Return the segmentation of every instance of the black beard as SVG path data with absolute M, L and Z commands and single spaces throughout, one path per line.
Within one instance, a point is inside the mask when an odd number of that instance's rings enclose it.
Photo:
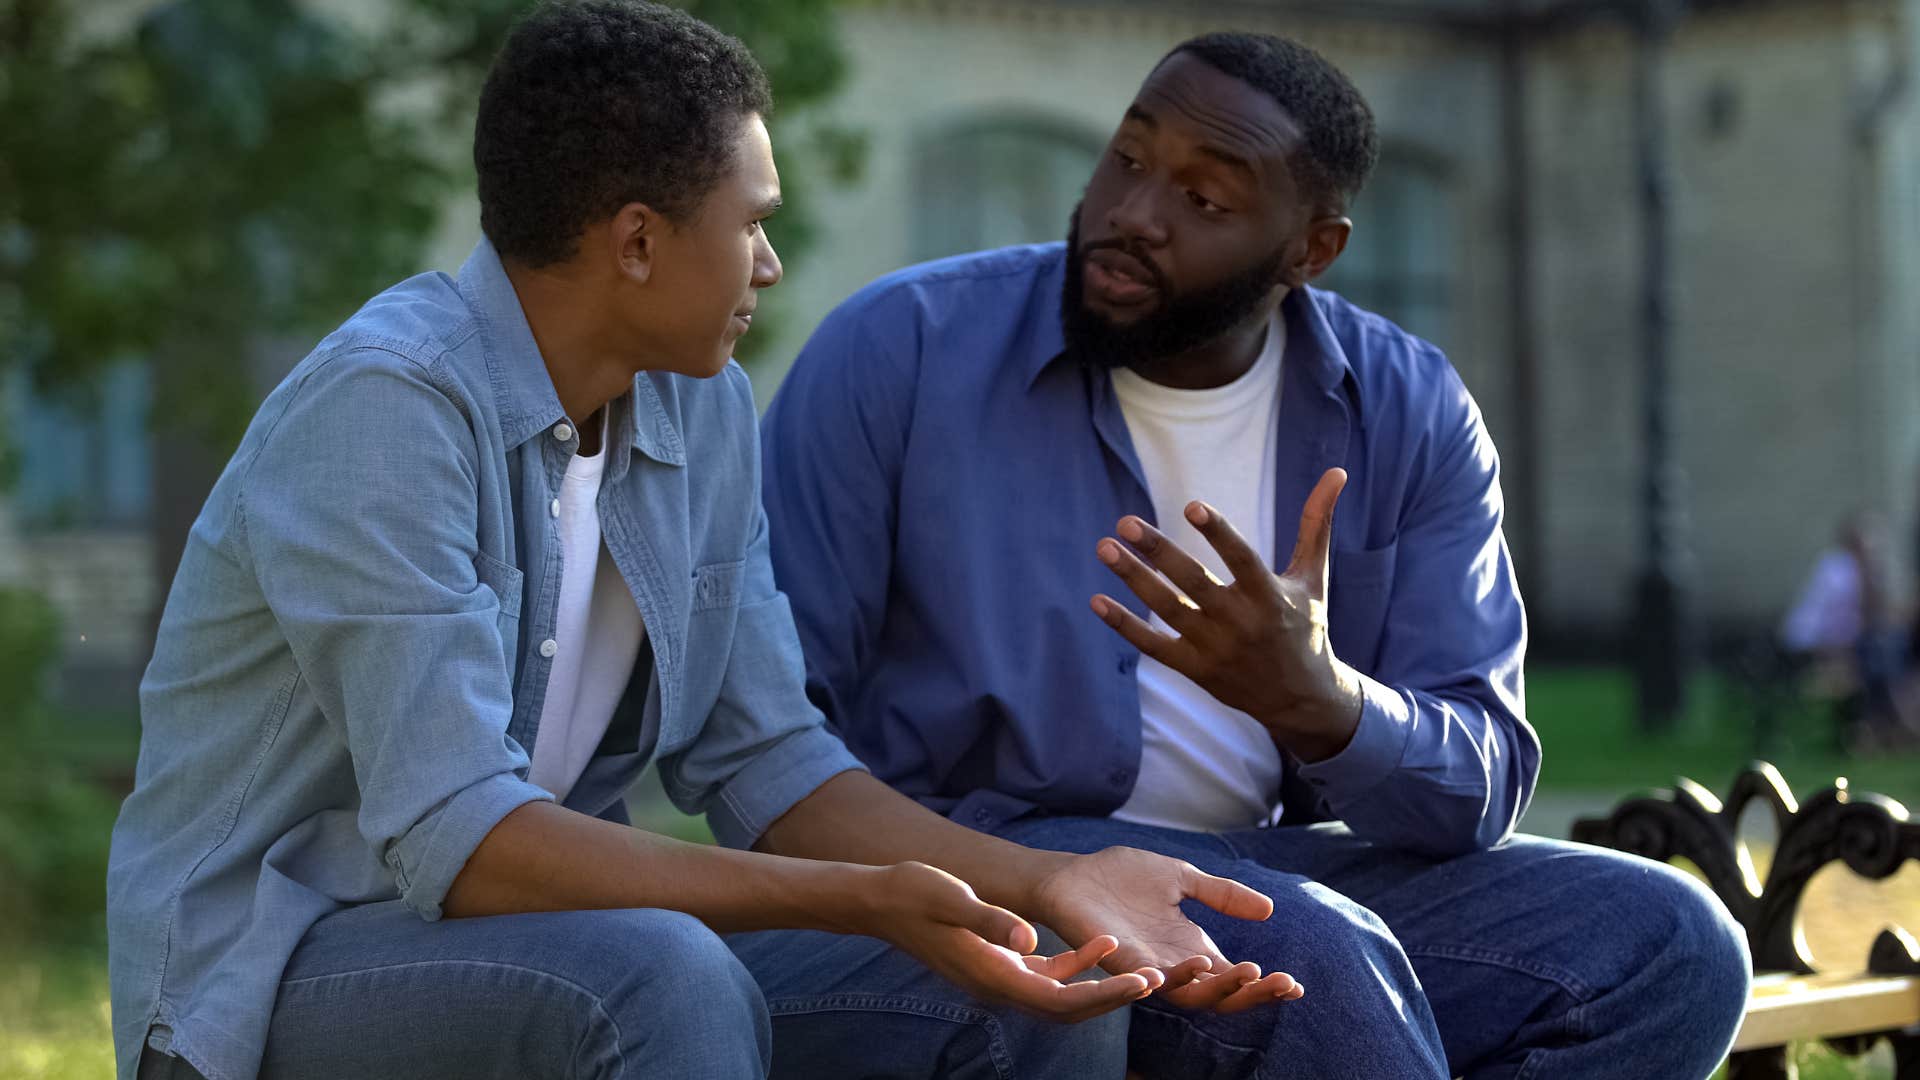
M 1215 285 L 1183 295 L 1173 295 L 1142 244 L 1118 239 L 1099 242 L 1082 250 L 1078 235 L 1079 206 L 1075 207 L 1070 221 L 1061 307 L 1062 328 L 1068 354 L 1095 367 L 1149 369 L 1158 362 L 1207 345 L 1248 320 L 1281 281 L 1285 258 L 1284 249 Z M 1162 307 L 1126 325 L 1118 324 L 1087 307 L 1084 301 L 1084 260 L 1089 251 L 1109 248 L 1126 252 L 1147 268 L 1162 299 Z

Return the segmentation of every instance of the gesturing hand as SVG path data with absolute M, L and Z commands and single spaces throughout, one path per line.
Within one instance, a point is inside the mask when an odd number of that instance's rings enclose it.
M 1139 517 L 1124 517 L 1116 529 L 1127 545 L 1111 537 L 1100 540 L 1095 553 L 1177 636 L 1162 633 L 1103 593 L 1092 598 L 1093 611 L 1142 653 L 1183 674 L 1224 704 L 1246 713 L 1265 726 L 1279 744 L 1305 761 L 1331 757 L 1350 741 L 1363 705 L 1359 675 L 1333 655 L 1328 635 L 1327 605 L 1328 567 L 1334 507 L 1347 478 L 1344 470 L 1335 468 L 1324 473 L 1303 508 L 1297 542 L 1287 569 L 1276 576 L 1222 514 L 1198 500 L 1186 506 L 1186 517 L 1219 554 L 1235 580 L 1223 584 L 1182 548 Z
M 1158 969 L 1167 977 L 1159 997 L 1180 1007 L 1228 1013 L 1303 996 L 1304 990 L 1284 971 L 1262 975 L 1257 963 L 1229 963 L 1204 930 L 1185 917 L 1179 904 L 1189 897 L 1236 919 L 1265 920 L 1273 910 L 1271 899 L 1240 883 L 1205 873 L 1186 862 L 1137 849 L 1116 847 L 1073 859 L 1047 877 L 1035 892 L 1041 919 L 1069 941 L 1088 939 L 1091 934 L 1113 934 L 1120 944 L 1102 963 L 1110 971 Z
M 1144 998 L 1166 980 L 1152 965 L 1095 980 L 1067 982 L 1105 960 L 1111 964 L 1117 940 L 1103 931 L 1085 939 L 1078 948 L 1052 957 L 1032 955 L 1039 942 L 1034 928 L 1014 913 L 979 900 L 970 886 L 942 870 L 912 861 L 878 869 L 881 879 L 869 898 L 873 905 L 871 921 L 861 929 L 893 944 L 982 1001 L 1007 1003 L 1060 1023 L 1084 1020 Z

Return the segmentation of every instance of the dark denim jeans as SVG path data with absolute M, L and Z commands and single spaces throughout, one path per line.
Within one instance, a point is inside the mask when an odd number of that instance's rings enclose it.
M 424 922 L 396 901 L 353 908 L 324 919 L 305 936 L 280 985 L 261 1075 L 264 1080 L 336 1080 L 341 1077 L 564 1078 L 691 1080 L 789 1077 L 1117 1079 L 1125 1069 L 1127 1010 L 1068 1027 L 979 1003 L 877 939 L 796 930 L 720 937 L 689 916 L 661 910 L 580 911 Z M 165 1057 L 142 1080 L 191 1080 L 187 1064 Z
M 1262 924 L 1229 919 L 1189 902 L 1189 911 L 1229 957 L 1292 973 L 1307 989 L 1303 1000 L 1230 1016 L 1190 1013 L 1150 998 L 1131 1009 L 1130 1061 L 1152 1080 L 1243 1077 L 1325 1080 L 1432 1077 L 1687 1080 L 1708 1076 L 1729 1047 L 1747 999 L 1750 971 L 1744 936 L 1716 898 L 1686 874 L 1645 860 L 1582 845 L 1519 836 L 1489 851 L 1438 861 L 1374 847 L 1337 824 L 1203 835 L 1087 818 L 1037 818 L 1013 822 L 1001 834 L 1029 846 L 1084 852 L 1121 844 L 1159 851 L 1253 886 L 1275 899 L 1275 914 Z

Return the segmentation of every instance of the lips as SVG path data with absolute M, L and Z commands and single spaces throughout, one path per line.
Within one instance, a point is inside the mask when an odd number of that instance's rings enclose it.
M 1086 282 L 1089 289 L 1101 300 L 1117 306 L 1133 306 L 1141 303 L 1158 293 L 1157 277 L 1149 267 L 1133 256 L 1116 249 L 1104 248 L 1093 251 L 1086 256 Z

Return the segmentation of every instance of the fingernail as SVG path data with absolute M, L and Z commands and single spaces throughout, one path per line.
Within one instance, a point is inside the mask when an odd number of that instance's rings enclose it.
M 1098 556 L 1102 562 L 1110 566 L 1116 564 L 1119 560 L 1119 552 L 1117 544 L 1109 540 L 1103 540 L 1097 547 Z
M 1188 507 L 1186 513 L 1187 518 L 1196 526 L 1201 526 L 1206 524 L 1208 520 L 1208 514 L 1204 505 L 1196 502 Z
M 1120 535 L 1129 541 L 1138 541 L 1143 535 L 1143 531 L 1139 522 L 1131 518 L 1126 518 L 1119 524 Z

